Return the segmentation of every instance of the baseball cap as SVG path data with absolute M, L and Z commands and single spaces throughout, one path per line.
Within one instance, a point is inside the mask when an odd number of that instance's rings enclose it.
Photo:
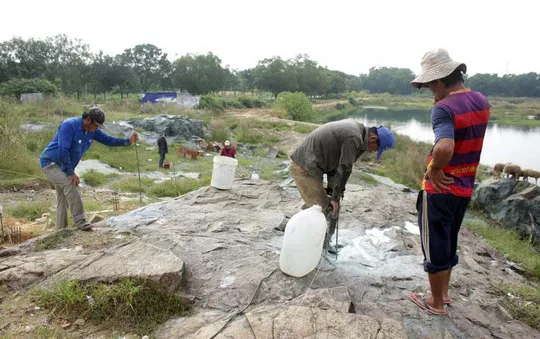
M 102 129 L 106 129 L 105 120 L 105 115 L 104 111 L 100 108 L 96 107 L 89 108 L 88 115 L 97 126 Z
M 379 139 L 379 146 L 377 156 L 377 160 L 380 160 L 381 157 L 383 152 L 388 149 L 393 148 L 395 144 L 395 139 L 393 134 L 389 129 L 382 126 L 378 127 L 377 126 L 377 131 Z
M 230 145 L 230 141 L 228 140 L 226 140 L 224 144 L 225 146 L 229 146 Z

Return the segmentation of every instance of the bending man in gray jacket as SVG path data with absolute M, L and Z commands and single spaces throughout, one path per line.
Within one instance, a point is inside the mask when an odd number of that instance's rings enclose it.
M 394 147 L 394 136 L 390 130 L 382 126 L 366 128 L 362 124 L 350 119 L 332 122 L 321 126 L 311 133 L 291 155 L 290 172 L 307 207 L 315 205 L 321 206 L 327 218 L 332 219 L 332 216 L 337 216 L 340 201 L 351 173 L 353 165 L 356 161 L 366 150 L 370 152 L 378 151 L 377 160 L 379 161 L 384 150 Z M 335 223 L 331 222 L 329 232 L 325 241 L 325 248 L 327 248 L 335 230 Z M 332 192 L 332 197 L 328 196 L 323 184 L 323 174 L 327 174 L 328 186 Z

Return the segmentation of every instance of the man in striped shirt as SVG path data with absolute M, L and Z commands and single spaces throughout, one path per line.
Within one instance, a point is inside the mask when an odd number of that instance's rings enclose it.
M 428 88 L 435 94 L 435 103 L 431 110 L 432 125 L 435 136 L 435 145 L 429 157 L 427 166 L 417 204 L 422 248 L 424 256 L 424 269 L 428 273 L 431 290 L 431 296 L 412 293 L 408 296 L 414 303 L 431 313 L 437 315 L 447 315 L 444 305 L 452 302 L 448 290 L 452 268 L 458 263 L 457 244 L 460 227 L 474 189 L 474 183 L 482 149 L 483 141 L 490 113 L 490 106 L 486 98 L 480 93 L 472 91 L 464 86 L 463 74 L 466 70 L 466 65 L 452 60 L 444 49 L 438 49 L 425 54 L 421 63 L 422 71 L 412 82 L 413 87 Z

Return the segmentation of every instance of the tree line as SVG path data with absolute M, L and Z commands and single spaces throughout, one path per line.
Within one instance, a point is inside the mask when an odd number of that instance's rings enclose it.
M 224 65 L 219 57 L 210 52 L 204 55 L 188 54 L 171 61 L 166 53 L 153 44 L 139 44 L 113 56 L 102 53 L 91 53 L 88 45 L 77 39 L 72 39 L 65 35 L 58 35 L 40 40 L 15 38 L 0 43 L 0 95 L 18 95 L 32 90 L 52 94 L 58 92 L 79 98 L 83 93 L 90 93 L 95 96 L 113 91 L 123 94 L 153 91 L 186 91 L 192 94 L 208 94 L 226 90 L 244 92 L 267 91 L 276 97 L 280 92 L 287 91 L 291 92 L 300 91 L 312 97 L 326 97 L 352 91 L 367 91 L 372 93 L 411 94 L 416 90 L 409 85 L 415 75 L 411 69 L 388 67 L 371 68 L 367 74 L 351 75 L 319 65 L 307 55 L 300 55 L 287 60 L 277 56 L 261 60 L 252 68 L 243 70 L 231 69 L 228 65 Z M 469 86 L 488 95 L 540 97 L 540 76 L 535 73 L 517 75 L 477 74 L 466 79 Z

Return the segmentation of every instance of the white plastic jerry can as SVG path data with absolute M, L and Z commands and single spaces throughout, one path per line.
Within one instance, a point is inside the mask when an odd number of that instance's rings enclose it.
M 327 225 L 325 217 L 320 206 L 316 205 L 301 211 L 294 215 L 288 222 L 285 231 L 280 256 L 280 269 L 284 273 L 294 277 L 302 277 L 308 274 L 317 267 L 322 251 Z

